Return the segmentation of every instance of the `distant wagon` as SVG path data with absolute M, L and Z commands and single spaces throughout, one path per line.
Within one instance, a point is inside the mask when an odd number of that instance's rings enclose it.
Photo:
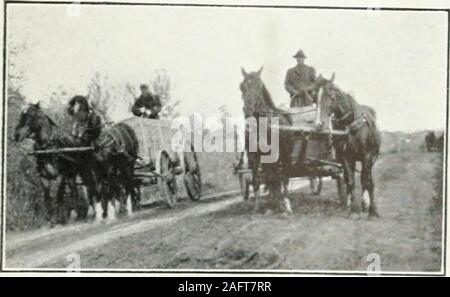
M 436 133 L 433 131 L 431 131 L 426 134 L 425 139 L 425 143 L 426 151 L 429 152 L 437 151 L 439 152 L 443 150 L 444 146 L 444 133 L 441 133 L 440 136 L 436 136 Z

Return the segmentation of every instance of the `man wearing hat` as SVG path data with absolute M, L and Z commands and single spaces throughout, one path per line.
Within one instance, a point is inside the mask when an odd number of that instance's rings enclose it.
M 293 56 L 297 61 L 297 65 L 287 71 L 285 82 L 285 88 L 290 95 L 291 99 L 290 107 L 298 107 L 312 105 L 316 99 L 315 98 L 314 90 L 312 90 L 312 85 L 316 79 L 315 74 L 315 69 L 312 67 L 305 64 L 304 61 L 306 57 L 302 50 L 300 50 Z
M 133 114 L 139 117 L 144 117 L 154 119 L 159 119 L 159 113 L 162 107 L 160 99 L 158 95 L 153 95 L 149 90 L 148 85 L 143 84 L 140 86 L 141 94 L 136 100 L 132 108 Z

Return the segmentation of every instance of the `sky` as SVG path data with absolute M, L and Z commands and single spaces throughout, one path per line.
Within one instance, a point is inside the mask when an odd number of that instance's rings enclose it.
M 195 111 L 206 116 L 217 115 L 222 104 L 234 116 L 241 117 L 243 104 L 238 86 L 242 80 L 241 67 L 252 72 L 264 66 L 262 77 L 276 104 L 290 104 L 283 84 L 287 69 L 296 65 L 292 56 L 300 47 L 307 55 L 306 64 L 313 66 L 318 74 L 328 77 L 335 71 L 337 85 L 342 89 L 353 94 L 359 103 L 376 108 L 380 129 L 410 131 L 425 129 L 440 129 L 445 127 L 447 63 L 447 15 L 442 12 L 427 12 L 303 9 L 131 6 L 94 6 L 82 5 L 79 9 L 65 5 L 34 5 L 8 4 L 8 44 L 27 43 L 27 48 L 18 58 L 18 64 L 25 69 L 26 76 L 23 91 L 28 100 L 45 102 L 53 90 L 63 87 L 71 94 L 86 94 L 88 83 L 96 71 L 108 77 L 111 83 L 121 85 L 129 83 L 135 86 L 150 81 L 158 69 L 165 69 L 175 84 L 172 97 L 181 101 L 178 111 L 185 116 Z M 125 101 L 117 103 L 113 118 L 118 120 L 129 115 Z

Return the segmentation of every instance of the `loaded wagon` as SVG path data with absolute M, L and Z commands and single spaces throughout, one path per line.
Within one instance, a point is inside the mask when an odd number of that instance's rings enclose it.
M 287 172 L 291 179 L 304 179 L 309 181 L 311 192 L 314 195 L 319 195 L 322 188 L 322 178 L 326 177 L 330 177 L 336 181 L 338 197 L 340 201 L 346 203 L 346 190 L 344 184 L 342 165 L 336 159 L 336 153 L 333 144 L 333 139 L 341 138 L 346 136 L 346 132 L 333 129 L 331 116 L 325 126 L 318 126 L 320 115 L 320 108 L 315 104 L 311 106 L 291 108 L 286 112 L 290 114 L 293 121 L 292 126 L 281 126 L 275 127 L 284 130 L 288 130 L 293 132 L 292 164 Z M 239 181 L 242 196 L 246 200 L 249 196 L 253 177 L 246 158 L 247 151 L 242 156 L 243 160 L 238 163 L 242 165 L 236 171 Z
M 178 153 L 172 149 L 171 137 L 175 131 L 171 127 L 171 122 L 166 119 L 160 119 L 158 120 L 139 117 L 132 117 L 121 122 L 131 126 L 136 134 L 139 145 L 138 159 L 136 160 L 135 173 L 135 177 L 136 193 L 139 201 L 142 195 L 142 186 L 158 186 L 161 198 L 165 200 L 168 206 L 172 207 L 176 202 L 179 190 L 179 183 L 182 182 L 190 199 L 195 201 L 200 199 L 201 195 L 201 176 L 199 163 L 195 152 L 192 145 L 188 144 L 183 146 L 188 149 Z M 180 176 L 182 181 L 177 177 Z

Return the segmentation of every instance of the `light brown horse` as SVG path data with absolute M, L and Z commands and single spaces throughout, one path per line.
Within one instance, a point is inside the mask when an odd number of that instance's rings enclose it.
M 336 155 L 339 161 L 343 166 L 348 198 L 351 202 L 350 211 L 351 215 L 356 214 L 359 216 L 361 210 L 365 210 L 365 205 L 362 198 L 366 191 L 369 195 L 370 201 L 368 212 L 370 217 L 379 217 L 374 195 L 375 185 L 372 175 L 372 169 L 380 152 L 381 140 L 381 136 L 376 124 L 376 114 L 372 107 L 358 104 L 353 97 L 340 90 L 337 86 L 333 84 L 334 73 L 332 79 L 328 80 L 321 77 L 318 78 L 319 83 L 321 106 L 323 113 L 334 117 L 333 123 L 334 129 L 347 131 L 348 135 L 345 139 L 333 139 L 334 145 L 336 149 Z M 354 196 L 355 180 L 355 166 L 358 161 L 362 164 L 361 178 L 362 190 L 362 196 Z

